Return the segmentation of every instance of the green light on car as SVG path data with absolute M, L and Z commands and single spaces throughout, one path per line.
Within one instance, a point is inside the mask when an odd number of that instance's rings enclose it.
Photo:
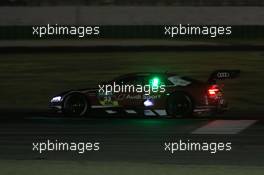
M 160 79 L 157 77 L 154 78 L 150 80 L 150 85 L 153 86 L 159 86 L 160 82 Z

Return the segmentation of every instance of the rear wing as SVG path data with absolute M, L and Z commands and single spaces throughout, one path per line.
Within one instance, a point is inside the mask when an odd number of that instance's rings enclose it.
M 209 83 L 214 83 L 218 80 L 233 79 L 239 77 L 241 71 L 239 70 L 217 70 L 213 72 L 212 72 L 208 80 Z

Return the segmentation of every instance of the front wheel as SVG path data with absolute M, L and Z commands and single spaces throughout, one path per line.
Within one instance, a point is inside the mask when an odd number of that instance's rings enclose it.
M 68 116 L 80 117 L 85 115 L 87 112 L 89 107 L 88 102 L 85 96 L 81 94 L 70 94 L 65 98 L 63 108 L 63 113 Z
M 174 93 L 169 96 L 167 103 L 167 112 L 170 116 L 178 118 L 185 117 L 191 117 L 193 112 L 193 103 L 190 97 L 187 95 L 183 93 Z

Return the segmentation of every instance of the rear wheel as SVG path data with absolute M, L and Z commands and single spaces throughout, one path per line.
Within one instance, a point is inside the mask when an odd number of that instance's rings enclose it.
M 67 96 L 64 101 L 63 110 L 64 114 L 68 116 L 74 116 L 79 117 L 84 116 L 87 112 L 89 107 L 88 102 L 85 96 L 81 94 L 71 94 Z
M 172 93 L 168 99 L 167 106 L 167 112 L 170 116 L 178 118 L 185 117 L 191 117 L 193 112 L 193 103 L 190 97 L 184 93 L 174 93 L 173 95 Z

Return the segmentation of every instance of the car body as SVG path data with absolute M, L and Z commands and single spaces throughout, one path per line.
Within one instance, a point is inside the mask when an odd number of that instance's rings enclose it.
M 228 109 L 227 101 L 224 96 L 223 88 L 217 84 L 217 80 L 228 79 L 237 77 L 241 71 L 235 70 L 217 70 L 212 73 L 207 81 L 202 81 L 184 76 L 180 76 L 174 73 L 164 73 L 146 72 L 125 74 L 110 81 L 101 83 L 98 87 L 78 90 L 70 90 L 59 94 L 53 97 L 50 102 L 49 107 L 57 112 L 70 116 L 89 116 L 89 112 L 94 109 L 101 109 L 110 114 L 122 111 L 128 114 L 142 114 L 146 116 L 161 116 L 186 117 L 196 115 L 220 113 Z

